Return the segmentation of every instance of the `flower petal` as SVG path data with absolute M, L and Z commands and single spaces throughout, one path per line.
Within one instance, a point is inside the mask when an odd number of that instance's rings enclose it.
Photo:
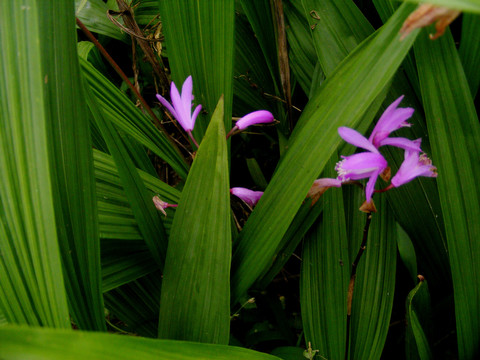
M 397 108 L 401 101 L 403 100 L 404 96 L 402 95 L 390 105 L 384 112 L 378 121 L 368 140 L 373 143 L 375 147 L 381 146 L 380 143 L 382 141 L 390 135 L 390 133 L 399 129 L 402 127 L 407 127 L 412 126 L 406 120 L 410 118 L 413 114 L 414 110 L 413 108 Z
M 379 146 L 389 145 L 404 149 L 405 150 L 416 151 L 421 152 L 421 139 L 413 140 L 412 140 L 405 138 L 397 137 L 393 137 L 395 138 L 386 138 L 380 142 Z
M 174 117 L 176 118 L 178 117 L 176 112 L 172 106 L 164 97 L 159 94 L 156 95 L 157 98 L 163 106 L 165 106 Z
M 230 189 L 230 193 L 238 197 L 246 203 L 251 207 L 253 207 L 256 205 L 260 198 L 263 194 L 263 192 L 259 191 L 254 191 L 246 188 L 240 187 L 235 187 Z
M 258 110 L 260 111 L 255 111 L 248 114 L 243 117 L 235 123 L 235 126 L 240 130 L 242 130 L 251 125 L 262 123 L 269 123 L 274 121 L 274 117 L 273 116 L 269 111 L 263 110 Z
M 378 172 L 380 173 L 389 165 L 381 154 L 369 152 L 363 152 L 346 157 L 336 165 L 335 169 L 338 173 L 338 179 L 342 181 L 355 180 L 369 178 L 373 173 Z
M 365 190 L 366 198 L 366 202 L 369 203 L 371 201 L 375 186 L 376 181 L 378 177 L 383 170 L 381 171 L 377 171 L 372 173 L 366 185 Z
M 432 165 L 431 160 L 424 154 L 420 155 L 418 151 L 408 151 L 408 149 L 405 153 L 404 161 L 395 175 L 391 180 L 391 184 L 396 187 L 398 187 L 404 184 L 409 182 L 417 177 L 421 176 L 428 177 L 437 177 L 436 167 Z
M 370 151 L 374 153 L 379 153 L 379 152 L 372 143 L 368 140 L 361 134 L 355 130 L 347 127 L 339 127 L 338 130 L 339 135 L 347 142 L 353 145 Z

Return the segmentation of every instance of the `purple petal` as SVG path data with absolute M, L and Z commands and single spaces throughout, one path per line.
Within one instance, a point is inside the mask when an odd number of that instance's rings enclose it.
M 260 198 L 263 194 L 263 192 L 259 191 L 253 191 L 249 189 L 240 187 L 235 187 L 230 189 L 230 193 L 238 197 L 246 203 L 251 207 L 253 207 L 256 205 Z
M 365 149 L 374 153 L 379 153 L 379 152 L 372 143 L 368 140 L 361 134 L 355 130 L 347 127 L 339 127 L 338 130 L 339 135 L 347 142 L 357 147 Z
M 162 96 L 158 94 L 156 96 L 159 101 L 160 101 L 162 105 L 166 107 L 172 115 L 176 118 L 178 117 L 175 110 L 174 109 L 170 103 Z
M 392 138 L 388 138 L 389 137 L 386 138 L 380 142 L 379 146 L 389 145 L 401 148 L 405 150 L 416 151 L 421 152 L 421 139 L 412 140 L 405 138 L 398 137 Z
M 414 108 L 397 108 L 397 107 L 403 99 L 404 96 L 402 95 L 389 106 L 382 115 L 378 121 L 376 125 L 369 138 L 369 139 L 377 148 L 380 146 L 380 142 L 389 136 L 391 132 L 395 131 L 402 127 L 411 126 L 406 120 L 410 118 L 414 112 Z
M 392 179 L 391 182 L 393 186 L 398 187 L 404 184 L 409 182 L 419 176 L 430 177 L 437 177 L 436 167 L 432 165 L 431 160 L 424 154 L 420 155 L 418 151 L 410 151 L 406 150 L 404 161 L 395 175 Z
M 388 165 L 388 163 L 380 153 L 365 152 L 356 154 L 346 157 L 336 165 L 335 170 L 338 170 L 338 179 L 342 181 L 357 180 L 367 178 L 377 172 L 381 173 Z
M 193 122 L 193 126 L 195 123 L 196 119 L 202 108 L 202 105 L 198 105 L 195 109 L 191 117 L 191 118 Z
M 274 117 L 273 116 L 269 111 L 264 110 L 260 110 L 248 114 L 243 117 L 235 123 L 235 127 L 236 125 L 239 130 L 242 130 L 251 125 L 262 123 L 269 123 L 274 121 Z
M 372 174 L 369 179 L 367 183 L 365 189 L 366 197 L 366 201 L 368 204 L 371 200 L 374 190 L 376 181 L 378 177 L 383 170 L 381 171 L 377 171 L 373 173 Z
M 185 131 L 189 131 L 193 130 L 189 125 L 189 121 L 190 113 L 186 113 L 182 103 L 182 99 L 180 94 L 173 81 L 171 84 L 170 98 L 171 97 L 172 104 L 176 112 L 177 116 L 176 118 L 179 123 Z

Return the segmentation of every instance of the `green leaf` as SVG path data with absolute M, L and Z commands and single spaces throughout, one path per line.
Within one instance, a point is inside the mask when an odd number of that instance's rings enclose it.
M 382 29 L 375 36 L 368 39 L 363 43 L 338 66 L 336 71 L 324 83 L 317 94 L 308 103 L 290 139 L 288 149 L 284 155 L 270 183 L 239 236 L 233 259 L 233 272 L 232 282 L 233 300 L 238 301 L 239 297 L 243 296 L 256 279 L 269 264 L 279 243 L 313 182 L 340 143 L 340 138 L 337 134 L 337 127 L 342 125 L 352 127 L 356 127 L 363 114 L 392 77 L 411 46 L 414 36 L 399 43 L 398 31 L 403 21 L 413 7 L 404 4 Z
M 462 62 L 466 77 L 469 83 L 473 99 L 476 95 L 480 84 L 480 71 L 478 65 L 480 58 L 480 16 L 472 14 L 464 14 L 462 20 L 462 35 L 459 50 L 459 55 Z
M 230 207 L 227 148 L 223 123 L 223 98 L 221 98 L 213 115 L 206 133 L 197 153 L 182 193 L 171 231 L 163 278 L 160 306 L 159 337 L 213 343 L 228 344 L 230 320 L 230 268 L 231 250 Z
M 384 195 L 376 198 L 377 213 L 373 214 L 365 252 L 359 262 L 356 277 L 351 314 L 350 340 L 349 359 L 380 359 L 387 335 L 393 304 L 395 285 L 396 263 L 396 239 L 397 231 L 392 212 L 388 205 Z M 362 236 L 362 232 L 350 235 L 356 237 L 350 249 L 352 259 L 358 251 Z
M 428 3 L 433 5 L 437 5 L 468 12 L 480 13 L 480 0 L 429 0 Z M 419 4 L 425 2 L 422 0 L 403 0 L 410 2 Z
M 326 1 L 314 0 L 302 0 L 305 16 L 308 21 L 319 62 L 325 75 L 328 77 L 336 67 L 357 45 L 371 34 L 374 29 L 356 6 L 353 1 L 349 0 Z
M 88 85 L 84 82 L 86 97 L 88 106 L 116 164 L 122 184 L 143 238 L 151 251 L 153 257 L 159 266 L 163 267 L 166 252 L 167 242 L 166 234 L 159 216 L 153 203 L 151 194 L 147 190 L 137 171 L 131 158 L 127 147 L 118 131 L 111 122 L 105 119 L 104 114 L 99 107 Z M 81 58 L 81 62 L 86 63 Z
M 208 360 L 212 359 L 219 360 L 245 359 L 252 360 L 269 360 L 279 359 L 277 357 L 246 349 L 221 345 L 202 344 L 190 342 L 150 339 L 137 337 L 77 331 L 73 332 L 69 331 L 6 326 L 0 328 L 0 358 L 7 360 L 32 358 L 39 359 L 67 359 L 76 360 L 89 359 L 93 360 L 118 359 L 131 359 L 140 357 L 146 360 Z
M 100 246 L 94 172 L 88 112 L 85 112 L 85 98 L 82 90 L 80 68 L 76 54 L 76 34 L 72 2 L 62 2 L 62 5 L 51 3 L 42 7 L 41 25 L 43 34 L 52 34 L 52 41 L 42 41 L 43 52 L 54 56 L 43 59 L 46 96 L 51 122 L 51 134 L 49 141 L 54 166 L 53 189 L 53 196 L 56 213 L 58 238 L 62 255 L 63 266 L 69 305 L 73 320 L 80 329 L 91 330 L 106 330 L 104 318 L 100 266 Z
M 224 120 L 225 129 L 229 131 L 232 126 L 233 73 L 234 35 L 234 0 L 219 1 L 213 0 L 191 0 L 179 2 L 175 0 L 168 0 L 159 2 L 165 36 L 169 62 L 173 79 L 178 89 L 190 74 L 193 80 L 195 103 L 203 105 L 202 113 L 212 114 L 222 93 L 225 99 Z M 199 142 L 202 138 L 208 124 L 208 116 L 201 114 L 198 118 L 193 132 Z
M 428 327 L 431 314 L 431 310 L 430 297 L 427 283 L 422 277 L 417 285 L 409 294 L 406 301 L 406 320 L 407 324 L 406 335 L 406 357 L 409 359 L 416 359 L 427 360 L 433 358 L 428 340 L 426 334 Z
M 173 145 L 164 133 L 158 130 L 148 118 L 114 85 L 91 64 L 81 57 L 80 62 L 84 76 L 87 81 L 91 93 L 102 113 L 103 117 L 167 162 L 177 173 L 180 177 L 185 178 L 188 172 L 188 166 L 182 157 L 177 147 Z
M 128 36 L 107 17 L 108 6 L 103 1 L 95 0 L 75 0 L 75 14 L 90 31 L 110 37 L 128 43 L 129 41 Z M 121 17 L 118 21 L 123 24 Z
M 398 230 L 397 239 L 397 244 L 399 255 L 401 259 L 411 276 L 414 282 L 417 277 L 417 261 L 414 247 L 411 240 L 408 235 L 398 223 L 397 226 L 397 232 Z
M 323 210 L 322 219 L 314 225 L 305 239 L 302 260 L 302 266 L 300 284 L 300 299 L 302 310 L 302 319 L 307 343 L 311 342 L 312 348 L 319 351 L 318 355 L 328 359 L 345 359 L 346 339 L 347 297 L 350 272 L 347 236 L 342 195 L 341 189 L 332 188 L 326 191 L 318 201 L 323 203 Z M 327 176 L 331 174 L 335 165 L 333 157 L 329 162 L 330 168 Z
M 43 11 L 36 1 L 14 2 L 7 1 L 0 4 L 0 21 L 2 28 L 10 31 L 0 31 L 0 104 L 0 129 L 0 169 L 2 176 L 0 183 L 0 237 L 2 244 L 0 259 L 0 307 L 8 322 L 66 328 L 70 328 L 70 322 L 58 243 L 57 220 L 54 206 L 53 189 L 55 170 L 50 144 L 53 118 L 51 114 L 48 93 L 50 89 L 45 87 L 45 82 L 54 80 L 45 73 L 44 65 L 50 61 L 55 63 L 55 53 L 45 52 L 41 45 L 45 38 L 51 36 L 41 25 L 41 21 L 59 23 L 53 12 Z M 57 4 L 62 17 L 69 17 L 68 6 Z
M 480 245 L 478 238 L 480 227 L 478 220 L 480 216 L 480 190 L 476 180 L 480 177 L 480 151 L 478 144 L 480 137 L 480 126 L 467 80 L 451 35 L 449 31 L 437 41 L 430 41 L 424 30 L 415 46 L 415 51 L 422 95 L 432 149 L 433 163 L 437 166 L 439 174 L 437 180 L 444 219 L 453 281 L 459 357 L 463 359 L 472 359 L 478 357 L 480 337 L 480 286 Z

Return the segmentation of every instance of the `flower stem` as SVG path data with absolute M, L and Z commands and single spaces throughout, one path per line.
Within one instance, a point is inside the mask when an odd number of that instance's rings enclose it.
M 193 143 L 196 145 L 196 146 L 198 150 L 199 146 L 193 135 L 191 131 L 187 131 L 188 134 Z
M 368 233 L 372 217 L 372 213 L 367 213 L 365 225 L 363 231 L 363 236 L 361 245 L 355 259 L 352 264 L 350 281 L 348 290 L 347 301 L 347 315 L 346 338 L 346 342 L 345 359 L 349 358 L 348 357 L 350 330 L 351 308 L 352 304 L 354 287 L 355 286 L 356 272 L 359 261 L 365 250 L 368 237 Z

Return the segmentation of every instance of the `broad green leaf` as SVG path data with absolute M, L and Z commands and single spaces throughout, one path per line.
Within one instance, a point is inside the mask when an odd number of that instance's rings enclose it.
M 312 344 L 312 349 L 319 350 L 318 355 L 328 359 L 345 359 L 347 325 L 347 296 L 350 277 L 350 262 L 348 254 L 348 245 L 342 194 L 341 189 L 331 188 L 324 193 L 319 200 L 323 206 L 322 218 L 315 224 L 305 238 L 302 260 L 302 266 L 300 284 L 300 299 L 302 311 L 302 319 L 306 342 Z M 333 158 L 329 163 L 328 177 L 332 175 L 334 164 Z
M 223 123 L 223 98 L 221 98 L 213 115 L 206 133 L 197 153 L 181 196 L 172 226 L 163 277 L 159 321 L 159 337 L 213 343 L 228 344 L 230 323 L 230 266 L 231 254 L 230 203 L 227 148 Z
M 317 94 L 308 103 L 290 139 L 288 149 L 284 155 L 270 183 L 239 236 L 233 259 L 233 273 L 232 282 L 233 300 L 238 301 L 246 292 L 266 266 L 271 262 L 274 252 L 299 208 L 314 180 L 320 173 L 340 142 L 340 138 L 337 134 L 337 127 L 342 125 L 356 127 L 362 116 L 390 80 L 408 51 L 415 37 L 413 36 L 400 43 L 398 32 L 401 24 L 413 7 L 409 5 L 402 5 L 389 22 L 373 36 L 363 43 L 338 66 L 336 71 L 324 83 Z
M 0 267 L 0 307 L 8 322 L 13 323 L 69 328 L 70 321 L 58 242 L 57 221 L 53 190 L 55 168 L 50 140 L 53 118 L 50 110 L 48 81 L 54 81 L 44 66 L 49 61 L 55 62 L 55 53 L 45 52 L 41 45 L 51 34 L 45 32 L 42 21 L 59 23 L 53 12 L 42 11 L 36 1 L 12 2 L 0 2 L 0 21 L 2 28 L 0 32 L 0 112 L 0 171 L 2 180 L 0 184 L 0 238 L 1 244 Z M 71 16 L 64 5 L 56 4 L 62 16 Z
M 426 333 L 428 329 L 430 321 L 431 311 L 430 297 L 427 282 L 422 277 L 417 285 L 409 294 L 406 301 L 406 321 L 407 325 L 406 334 L 406 355 L 407 359 L 416 359 L 427 360 L 433 358 Z
M 0 357 L 6 360 L 21 359 L 47 359 L 51 360 L 60 359 L 82 360 L 87 359 L 95 360 L 116 359 L 131 359 L 140 357 L 145 360 L 211 360 L 230 360 L 234 359 L 257 360 L 274 360 L 279 358 L 266 354 L 242 348 L 220 345 L 203 344 L 190 342 L 150 339 L 138 337 L 89 332 L 56 330 L 21 327 L 6 326 L 0 328 Z
M 314 45 L 320 65 L 324 74 L 328 77 L 340 62 L 366 38 L 373 32 L 373 28 L 354 3 L 350 0 L 325 1 L 315 0 L 302 0 L 305 16 L 308 21 L 311 31 Z
M 429 4 L 437 5 L 468 12 L 480 13 L 480 0 L 428 0 Z M 403 0 L 408 2 L 417 3 L 424 3 L 424 0 Z
M 356 276 L 351 313 L 349 339 L 349 359 L 380 359 L 388 332 L 393 304 L 395 285 L 396 261 L 396 239 L 397 231 L 392 212 L 388 206 L 385 196 L 378 196 L 374 199 L 379 213 L 373 213 L 365 251 L 359 262 Z M 361 231 L 350 235 L 356 238 L 350 249 L 350 259 L 355 258 L 363 235 Z
M 42 6 L 41 26 L 43 34 L 52 34 L 51 41 L 42 41 L 43 52 L 54 57 L 42 57 L 46 96 L 51 124 L 49 143 L 55 171 L 53 173 L 53 196 L 56 213 L 58 238 L 62 255 L 67 293 L 71 316 L 78 328 L 88 330 L 106 330 L 104 319 L 100 264 L 100 246 L 94 172 L 88 112 L 84 111 L 86 104 L 82 88 L 80 68 L 76 54 L 76 34 L 72 2 L 63 2 L 60 4 L 52 3 Z
M 180 2 L 176 0 L 167 0 L 159 2 L 166 42 L 169 63 L 173 79 L 178 89 L 190 74 L 192 77 L 196 104 L 203 104 L 202 112 L 197 119 L 195 128 L 193 132 L 199 142 L 202 138 L 208 125 L 208 121 L 216 106 L 219 98 L 223 93 L 225 101 L 224 124 L 227 132 L 232 128 L 233 69 L 234 49 L 234 0 L 219 1 L 213 0 L 190 0 Z
M 449 31 L 437 41 L 429 41 L 425 31 L 418 38 L 415 49 L 422 95 L 432 149 L 433 163 L 437 166 L 439 174 L 437 180 L 442 209 L 444 216 L 447 241 L 453 281 L 459 358 L 468 359 L 478 358 L 480 338 L 480 260 L 480 245 L 478 238 L 480 231 L 480 224 L 477 220 L 480 216 L 480 190 L 476 181 L 480 176 L 480 151 L 478 145 L 480 137 L 480 126 L 467 80 L 451 35 Z
M 161 267 L 163 266 L 166 252 L 167 242 L 167 237 L 162 223 L 155 207 L 153 203 L 151 193 L 148 192 L 136 169 L 128 151 L 128 149 L 119 132 L 112 123 L 105 119 L 104 114 L 100 109 L 98 104 L 92 93 L 93 92 L 84 81 L 84 85 L 86 96 L 88 106 L 116 164 L 121 181 L 126 195 L 129 202 L 143 238 L 157 263 Z M 81 63 L 86 62 L 81 59 Z

